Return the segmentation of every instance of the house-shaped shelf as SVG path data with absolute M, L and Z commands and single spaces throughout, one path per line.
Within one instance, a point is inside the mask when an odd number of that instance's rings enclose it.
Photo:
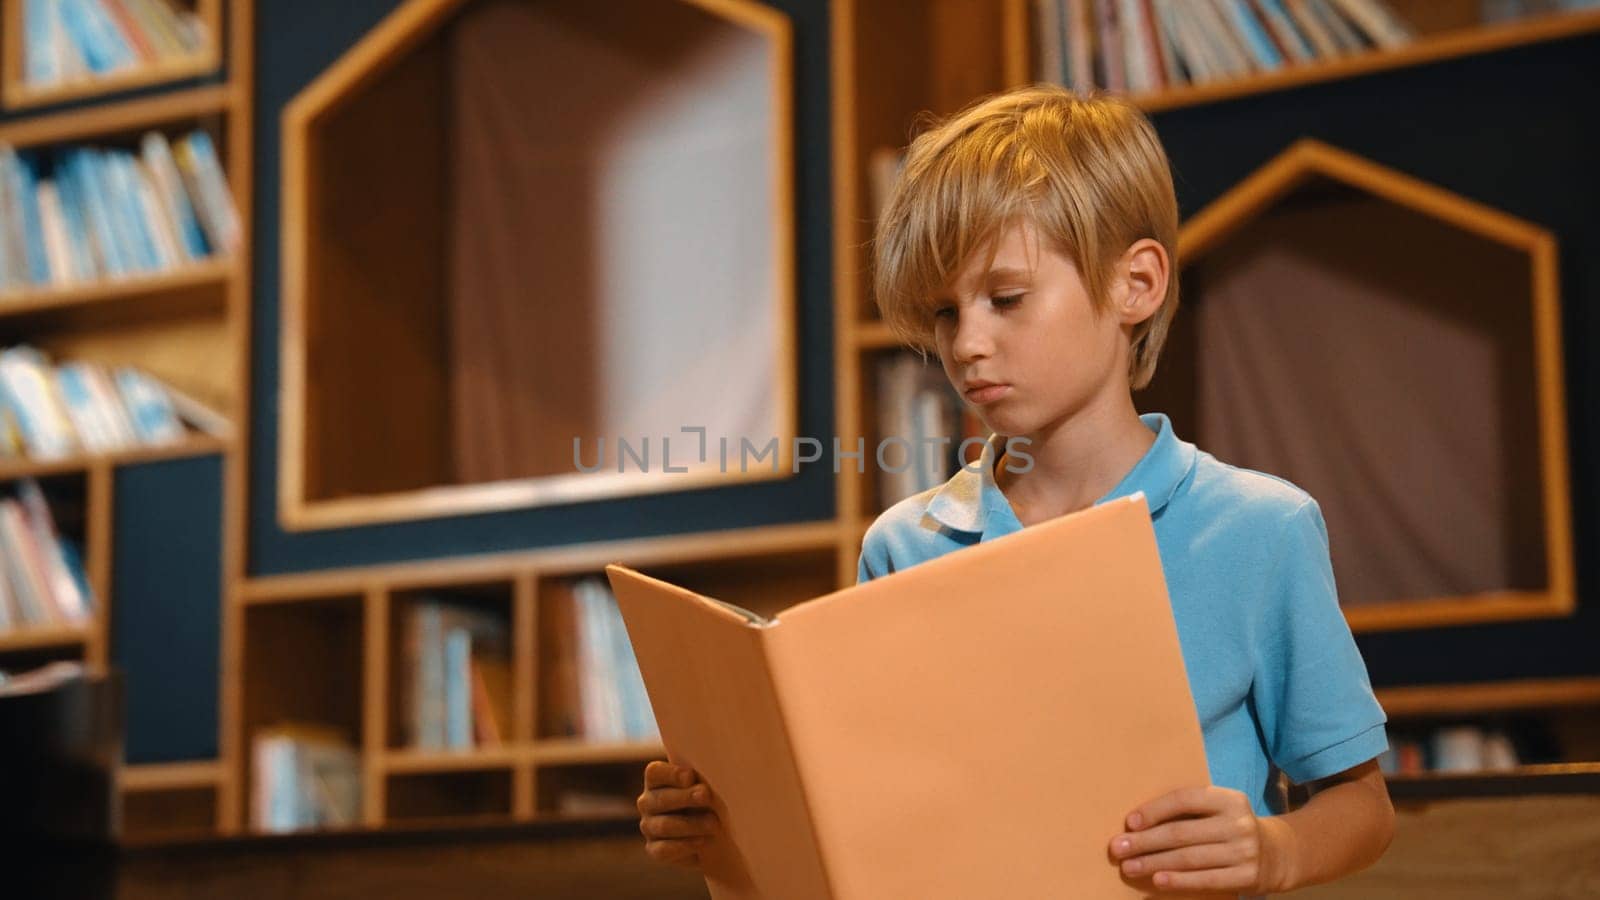
M 782 12 L 752 0 L 407 0 L 295 98 L 284 112 L 282 383 L 278 518 L 290 529 L 330 527 L 587 500 L 791 475 L 788 449 L 796 433 L 791 25 Z M 778 446 L 783 462 L 718 469 L 717 436 Z M 648 439 L 648 457 L 622 458 L 624 438 L 635 452 Z M 710 461 L 683 452 L 708 438 Z
M 1141 408 L 1168 411 L 1180 434 L 1229 463 L 1282 476 L 1311 492 L 1325 513 L 1342 606 L 1355 630 L 1420 627 L 1569 614 L 1575 605 L 1556 244 L 1542 228 L 1324 144 L 1307 140 L 1296 144 L 1184 224 L 1179 241 L 1181 305 L 1153 383 L 1136 398 Z

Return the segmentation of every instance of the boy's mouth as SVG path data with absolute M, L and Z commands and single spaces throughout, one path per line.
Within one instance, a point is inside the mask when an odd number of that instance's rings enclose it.
M 982 405 L 998 399 L 1009 393 L 1011 386 L 1007 384 L 979 381 L 965 382 L 963 394 L 972 403 Z

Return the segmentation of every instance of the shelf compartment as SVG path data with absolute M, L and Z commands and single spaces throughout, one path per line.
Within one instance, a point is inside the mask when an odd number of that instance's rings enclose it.
M 357 752 L 363 748 L 363 662 L 365 655 L 364 599 L 363 595 L 316 598 L 295 604 L 275 604 L 245 607 L 243 658 L 240 663 L 243 676 L 241 739 L 246 822 L 255 822 L 257 774 L 254 770 L 253 738 L 259 731 L 281 725 L 308 724 L 332 729 Z
M 1184 297 L 1151 386 L 1134 397 L 1140 409 L 1167 412 L 1177 433 L 1227 462 L 1285 477 L 1316 497 L 1326 519 L 1342 604 L 1354 630 L 1380 630 L 1566 614 L 1575 603 L 1555 242 L 1545 230 L 1317 141 L 1297 143 L 1184 224 L 1179 241 Z
M 4 24 L 0 31 L 7 33 L 0 69 L 5 107 L 14 110 L 99 98 L 125 91 L 214 74 L 220 66 L 222 35 L 221 0 L 194 0 L 187 5 L 207 30 L 207 41 L 200 49 L 183 56 L 164 59 L 121 72 L 101 74 L 45 85 L 31 85 L 23 79 L 24 0 L 2 0 L 0 14 Z
M 536 813 L 537 817 L 582 818 L 612 818 L 622 816 L 637 816 L 636 799 L 643 789 L 644 760 L 579 766 L 539 767 L 535 771 Z
M 797 407 L 793 258 L 790 26 L 782 12 L 747 0 L 622 0 L 602 8 L 573 0 L 526 5 L 444 1 L 411 3 L 389 16 L 296 98 L 285 112 L 283 384 L 279 516 L 294 531 L 791 478 Z M 718 438 L 776 441 L 778 463 L 720 466 Z M 578 471 L 573 438 L 583 438 L 591 461 L 600 438 L 608 443 L 599 471 Z M 626 461 L 616 442 L 652 443 L 650 465 Z M 421 129 L 437 138 L 396 147 L 385 136 L 395 128 Z M 395 349 L 378 368 L 351 350 L 376 341 Z M 709 459 L 699 459 L 686 425 L 707 428 Z M 669 474 L 661 461 L 663 437 L 675 444 Z M 530 100 L 557 117 L 525 115 Z
M 192 836 L 207 836 L 217 833 L 217 787 L 200 785 L 196 786 L 155 789 L 123 790 L 119 838 L 137 840 L 178 838 Z
M 495 769 L 419 774 L 391 774 L 386 780 L 386 821 L 397 822 L 420 820 L 480 820 L 488 818 L 509 818 L 512 814 L 512 774 L 508 766 Z
M 513 643 L 514 627 L 513 584 L 508 580 L 490 580 L 477 583 L 455 583 L 412 587 L 391 593 L 389 608 L 390 612 L 387 746 L 426 758 L 477 756 L 494 753 L 515 741 L 512 713 L 515 706 Z M 470 653 L 474 666 L 480 668 L 500 738 L 498 744 L 476 744 L 469 748 L 422 747 L 417 742 L 413 692 L 418 689 L 415 679 L 421 678 L 424 605 L 438 604 L 440 690 L 445 687 L 447 665 L 442 647 L 445 632 L 454 627 L 466 627 L 472 636 Z M 435 708 L 440 716 L 448 715 L 442 699 Z M 475 697 L 475 685 L 468 684 L 467 697 Z M 474 723 L 479 710 L 474 703 L 472 710 Z

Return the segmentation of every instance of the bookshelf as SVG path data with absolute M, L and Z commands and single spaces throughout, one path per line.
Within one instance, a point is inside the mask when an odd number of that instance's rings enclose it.
M 598 573 L 613 560 L 768 613 L 835 589 L 844 554 L 854 575 L 855 552 L 833 523 L 820 523 L 615 542 L 480 557 L 255 578 L 243 583 L 236 600 L 246 639 L 236 688 L 243 701 L 229 745 L 243 750 L 256 730 L 283 720 L 307 721 L 338 730 L 360 749 L 363 791 L 360 826 L 382 827 L 419 819 L 463 823 L 495 818 L 524 821 L 536 818 L 606 815 L 631 809 L 643 764 L 663 753 L 657 742 L 590 740 L 541 734 L 538 708 L 547 671 L 540 662 L 550 651 L 541 641 L 540 610 L 561 580 Z M 501 617 L 509 627 L 512 677 L 507 694 L 495 699 L 508 711 L 509 735 L 498 743 L 453 750 L 409 747 L 401 717 L 403 682 L 400 609 L 424 597 L 443 597 Z M 611 803 L 611 809 L 562 810 L 562 797 L 573 791 Z M 254 778 L 246 758 L 240 760 L 244 822 L 251 822 Z
M 1405 67 L 1423 65 L 1600 31 L 1600 10 L 1578 10 L 1551 12 L 1505 21 L 1486 21 L 1481 0 L 1384 0 L 1388 7 L 1416 32 L 1412 43 L 1389 49 L 1371 48 L 1334 59 L 1289 64 L 1277 71 L 1153 91 L 1131 93 L 1129 98 L 1148 112 L 1162 112 L 1319 83 L 1350 79 Z M 1010 84 L 1031 82 L 1039 50 L 1028 0 L 998 0 L 1003 4 L 1005 77 Z
M 1542 228 L 1317 141 L 1305 138 L 1189 219 L 1178 236 L 1185 311 L 1176 320 L 1164 362 L 1141 404 L 1168 412 L 1180 433 L 1236 465 L 1282 475 L 1318 497 L 1329 525 L 1346 617 L 1357 632 L 1569 615 L 1576 606 L 1557 250 L 1553 234 Z M 1266 447 L 1252 437 L 1280 427 L 1311 434 L 1331 422 L 1347 437 L 1334 455 Z M 1417 504 L 1410 512 L 1388 510 L 1389 528 L 1365 496 L 1375 492 Z M 1429 410 L 1449 410 L 1452 432 L 1443 442 L 1426 428 Z M 1478 503 L 1452 506 L 1464 482 L 1476 485 Z M 1434 571 L 1405 570 L 1407 560 L 1429 556 L 1440 565 Z M 1379 471 L 1355 461 L 1375 452 L 1385 459 Z M 1358 492 L 1350 465 L 1366 469 Z
M 187 0 L 172 5 L 177 9 L 194 16 L 205 32 L 198 50 L 141 63 L 117 72 L 87 75 L 42 85 L 30 84 L 25 78 L 25 0 L 0 0 L 0 34 L 5 36 L 0 51 L 0 98 L 8 110 L 21 110 L 78 101 L 92 101 L 130 90 L 155 87 L 214 74 L 221 66 L 221 49 L 223 42 L 223 0 Z
M 11 117 L 0 123 L 0 142 L 18 149 L 46 152 L 73 146 L 136 149 L 141 135 L 153 130 L 171 137 L 199 128 L 215 145 L 247 235 L 241 250 L 157 273 L 0 292 L 0 338 L 6 346 L 26 342 L 42 349 L 56 362 L 83 360 L 109 365 L 134 364 L 214 408 L 229 424 L 220 435 L 192 430 L 178 442 L 44 460 L 24 458 L 0 460 L 0 484 L 39 478 L 63 532 L 82 541 L 87 578 L 98 602 L 92 618 L 81 626 L 24 629 L 0 633 L 0 667 L 22 667 L 55 659 L 76 659 L 101 667 L 111 662 L 111 619 L 140 615 L 139 598 L 112 594 L 117 484 L 133 469 L 174 459 L 220 459 L 225 499 L 220 520 L 205 527 L 222 533 L 224 583 L 216 585 L 217 597 L 225 596 L 227 579 L 242 570 L 242 534 L 238 527 L 244 482 L 249 312 L 249 245 L 252 7 L 250 0 L 197 0 L 190 8 L 205 22 L 211 45 L 193 58 L 113 77 L 36 89 L 21 83 L 21 0 L 0 0 L 0 97 Z M 228 813 L 220 806 L 233 774 L 216 759 L 123 766 L 119 774 L 123 834 L 136 837 L 216 830 Z M 165 90 L 174 81 L 210 77 L 211 83 Z M 113 96 L 134 88 L 147 88 L 145 95 L 125 100 Z M 35 112 L 68 101 L 79 104 L 70 110 Z M 228 72 L 221 74 L 226 39 Z

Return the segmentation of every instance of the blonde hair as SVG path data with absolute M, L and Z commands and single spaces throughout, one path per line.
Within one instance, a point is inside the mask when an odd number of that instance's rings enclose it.
M 1020 220 L 1031 221 L 1042 237 L 1074 262 L 1097 312 L 1107 311 L 1110 270 L 1122 253 L 1138 239 L 1153 238 L 1166 249 L 1170 262 L 1167 289 L 1158 311 L 1134 327 L 1129 363 L 1130 387 L 1137 389 L 1148 385 L 1178 303 L 1177 250 L 1178 213 L 1169 162 L 1152 126 L 1136 106 L 1106 95 L 1079 96 L 1062 87 L 1035 85 L 984 98 L 920 134 L 911 143 L 901 176 L 875 229 L 873 288 L 882 317 L 899 338 L 925 352 L 932 349 L 936 298 L 974 251 L 993 246 L 1004 225 Z

